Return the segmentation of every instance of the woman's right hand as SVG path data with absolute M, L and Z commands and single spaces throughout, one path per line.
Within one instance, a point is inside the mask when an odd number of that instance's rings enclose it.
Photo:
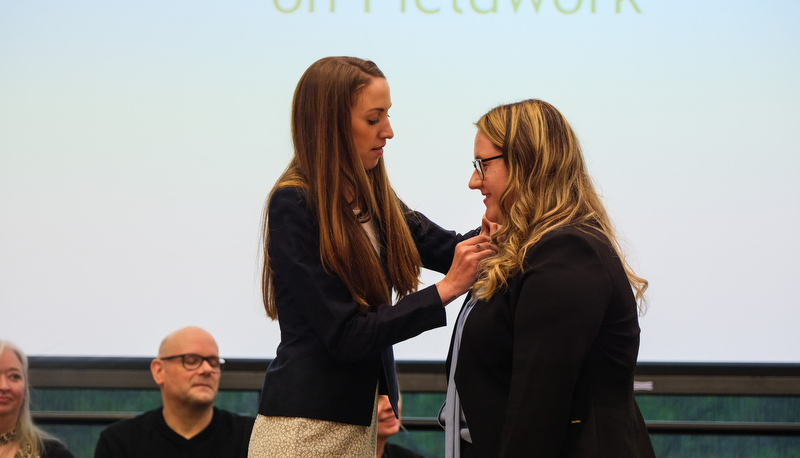
M 436 286 L 443 304 L 446 305 L 469 290 L 478 277 L 482 261 L 497 252 L 497 247 L 491 242 L 491 238 L 487 234 L 482 234 L 463 241 L 456 245 L 453 261 L 447 274 Z

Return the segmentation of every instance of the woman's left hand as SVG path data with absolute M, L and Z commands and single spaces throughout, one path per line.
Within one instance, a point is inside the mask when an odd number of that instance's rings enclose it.
M 494 234 L 502 227 L 498 224 L 490 221 L 483 215 L 481 225 L 480 235 L 486 235 L 493 238 Z

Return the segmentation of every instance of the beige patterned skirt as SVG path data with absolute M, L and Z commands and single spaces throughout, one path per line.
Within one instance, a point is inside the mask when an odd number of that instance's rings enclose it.
M 377 435 L 377 391 L 376 393 L 371 426 L 354 425 L 313 419 L 293 417 L 269 417 L 258 414 L 253 428 L 248 449 L 248 458 L 266 458 L 270 457 L 291 458 L 324 458 L 335 457 L 372 458 L 376 457 Z

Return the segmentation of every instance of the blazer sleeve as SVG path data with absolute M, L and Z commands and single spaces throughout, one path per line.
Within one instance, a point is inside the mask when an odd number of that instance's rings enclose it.
M 575 234 L 565 234 L 546 239 L 536 245 L 522 276 L 514 317 L 514 344 L 512 373 L 508 405 L 504 421 L 500 456 L 517 456 L 558 457 L 571 420 L 570 415 L 573 393 L 583 363 L 599 331 L 608 305 L 612 287 L 600 256 L 586 240 Z
M 421 213 L 411 210 L 404 206 L 406 221 L 418 251 L 424 267 L 443 274 L 447 273 L 452 263 L 456 245 L 463 240 L 473 237 L 479 233 L 480 227 L 462 235 L 452 231 L 445 230 Z
M 384 304 L 373 307 L 369 313 L 360 314 L 358 306 L 346 286 L 337 276 L 325 271 L 321 263 L 318 225 L 315 218 L 307 207 L 304 195 L 298 188 L 282 188 L 273 193 L 268 209 L 268 248 L 276 289 L 276 301 L 280 306 L 296 308 L 302 311 L 304 325 L 310 326 L 330 353 L 337 359 L 343 361 L 356 361 L 378 353 L 384 348 L 417 335 L 424 331 L 446 325 L 446 314 L 435 285 L 405 297 L 394 306 Z M 278 314 L 283 315 L 286 310 L 280 309 Z

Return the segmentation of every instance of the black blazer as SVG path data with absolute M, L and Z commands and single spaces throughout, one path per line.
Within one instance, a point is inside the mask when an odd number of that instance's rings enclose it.
M 472 440 L 475 457 L 650 457 L 654 454 L 644 422 L 633 396 L 633 376 L 639 344 L 638 310 L 622 264 L 603 235 L 595 231 L 590 235 L 573 228 L 566 228 L 546 235 L 528 251 L 522 271 L 510 278 L 506 288 L 495 293 L 490 300 L 477 302 L 466 320 L 455 375 L 455 382 Z M 452 354 L 448 358 L 448 371 Z
M 446 324 L 446 314 L 435 285 L 405 297 L 395 305 L 379 305 L 363 316 L 359 313 L 357 305 L 343 281 L 323 269 L 320 257 L 319 228 L 315 210 L 309 209 L 303 192 L 297 188 L 284 188 L 275 191 L 268 206 L 268 248 L 273 275 L 281 336 L 276 356 L 268 368 L 260 400 L 259 413 L 266 416 L 302 417 L 368 426 L 371 422 L 376 387 L 380 382 L 381 392 L 389 394 L 396 407 L 397 387 L 391 345 Z M 420 214 L 408 210 L 406 220 L 425 267 L 444 273 L 450 268 L 456 245 L 463 237 L 439 227 Z

